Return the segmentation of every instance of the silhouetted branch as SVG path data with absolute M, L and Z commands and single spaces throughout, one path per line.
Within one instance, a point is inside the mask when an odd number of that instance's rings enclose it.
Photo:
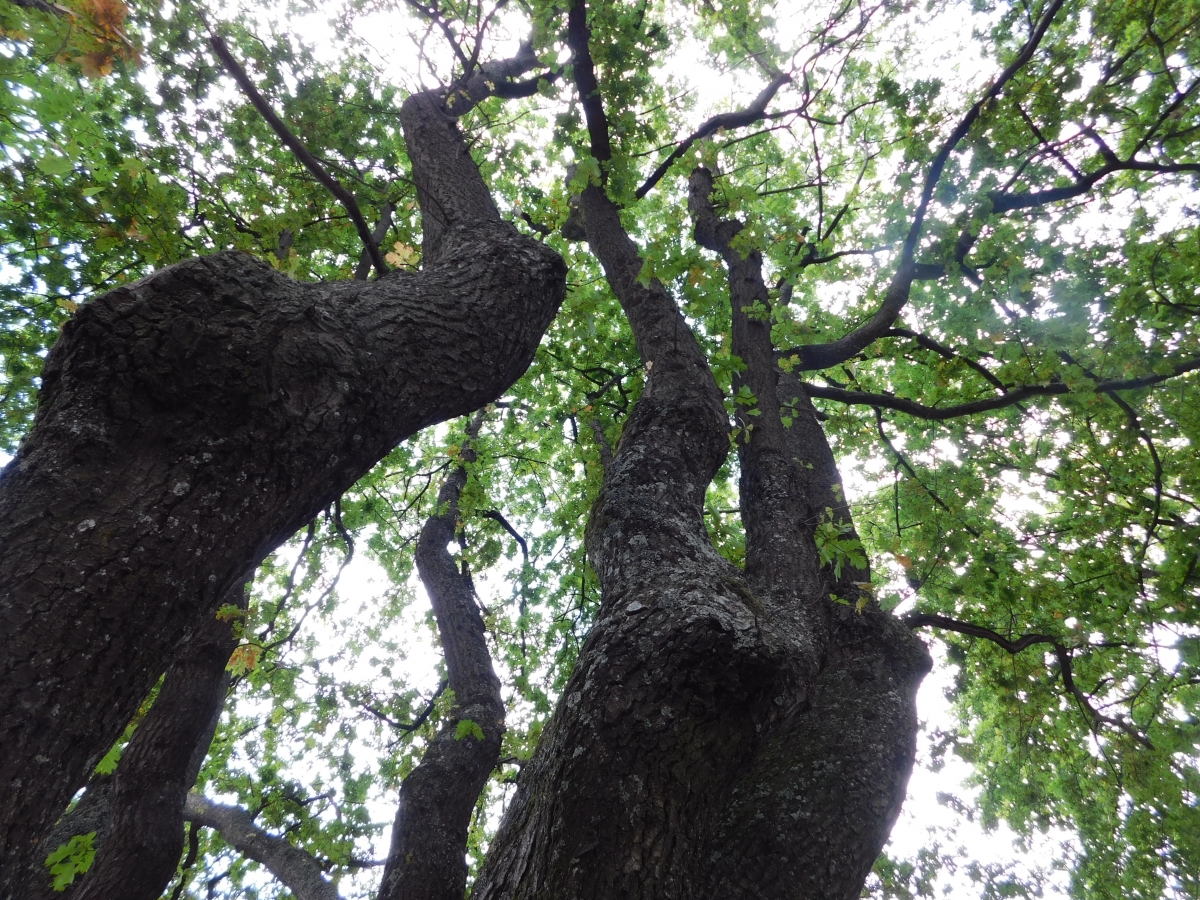
M 805 387 L 811 396 L 852 405 L 865 405 L 893 410 L 927 420 L 940 421 L 1004 408 L 1034 397 L 1060 395 L 1085 392 L 1061 382 L 1056 382 L 1044 385 L 1027 385 L 1011 388 L 1007 394 L 942 408 L 928 406 L 892 395 L 847 390 L 843 388 L 806 383 Z M 1098 393 L 1141 389 L 1164 382 L 1200 368 L 1200 357 L 1177 364 L 1171 374 L 1146 376 L 1129 380 L 1096 382 L 1089 390 Z
M 775 96 L 782 86 L 791 80 L 791 76 L 780 72 L 759 94 L 751 104 L 744 109 L 715 115 L 702 124 L 697 130 L 680 142 L 664 161 L 660 163 L 646 180 L 638 189 L 635 195 L 638 200 L 642 198 L 662 179 L 673 164 L 686 153 L 696 141 L 701 140 L 721 130 L 744 127 L 766 118 L 766 107 Z
M 482 513 L 484 517 L 497 522 L 513 537 L 520 547 L 524 560 L 528 562 L 528 548 L 526 540 L 520 534 L 498 510 L 489 510 Z
M 1014 641 L 989 628 L 935 614 L 914 613 L 903 617 L 902 621 L 910 628 L 933 627 L 984 639 L 996 644 L 1011 654 L 1015 654 L 1035 645 L 1043 644 L 1051 647 L 1059 664 L 1064 686 L 1094 721 L 1115 727 L 1127 734 L 1148 749 L 1155 749 L 1151 741 L 1138 731 L 1130 723 L 1101 714 L 1075 682 L 1072 668 L 1073 652 L 1053 636 L 1037 633 L 1026 634 Z
M 233 56 L 222 38 L 214 33 L 209 40 L 216 54 L 255 108 L 280 139 L 319 182 L 330 191 L 346 210 L 371 258 L 373 264 L 380 275 L 385 274 L 388 268 L 368 226 L 354 198 L 337 180 L 333 178 L 279 117 L 258 90 L 246 72 Z

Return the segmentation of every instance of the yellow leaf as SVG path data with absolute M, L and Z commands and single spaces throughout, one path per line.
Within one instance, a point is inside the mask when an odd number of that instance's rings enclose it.
M 388 263 L 395 266 L 411 267 L 416 265 L 419 255 L 416 249 L 402 242 L 398 241 L 394 243 L 394 250 L 386 254 L 385 258 Z
M 262 651 L 260 646 L 252 644 L 242 644 L 235 649 L 228 662 L 226 668 L 237 676 L 253 670 L 258 664 Z
M 893 555 L 897 562 L 906 570 L 910 569 L 912 566 L 912 559 L 906 555 L 893 553 Z

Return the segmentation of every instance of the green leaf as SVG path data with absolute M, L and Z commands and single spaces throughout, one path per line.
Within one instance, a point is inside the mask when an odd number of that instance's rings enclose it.
M 96 831 L 74 836 L 70 840 L 61 845 L 47 856 L 45 864 L 53 877 L 53 889 L 58 892 L 62 892 L 74 882 L 76 876 L 86 873 L 93 863 L 95 854 L 94 840 Z
M 38 168 L 46 175 L 54 176 L 64 174 L 72 170 L 74 165 L 70 159 L 64 157 L 53 155 L 48 155 L 40 158 L 37 163 Z
M 457 723 L 455 734 L 455 739 L 460 741 L 469 737 L 473 737 L 479 740 L 484 740 L 485 735 L 480 725 L 473 721 L 468 719 L 462 719 Z

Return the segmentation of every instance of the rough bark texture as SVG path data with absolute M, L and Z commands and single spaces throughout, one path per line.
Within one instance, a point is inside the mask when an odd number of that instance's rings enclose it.
M 524 371 L 562 299 L 566 269 L 557 254 L 502 222 L 453 122 L 425 95 L 408 99 L 401 113 L 424 209 L 438 212 L 427 232 L 425 267 L 419 274 L 396 273 L 372 283 L 299 284 L 245 255 L 229 253 L 179 264 L 83 305 L 47 359 L 36 424 L 14 460 L 0 474 L 0 869 L 9 878 L 39 851 L 35 845 L 144 698 L 178 643 L 262 557 L 342 492 L 401 440 L 429 424 L 479 408 L 494 399 Z
M 250 814 L 240 808 L 214 803 L 199 795 L 187 794 L 184 814 L 188 821 L 217 830 L 225 841 L 245 856 L 262 864 L 292 892 L 298 900 L 339 900 L 339 896 L 334 886 L 326 879 L 318 862 L 305 851 L 290 844 L 286 839 L 269 834 L 256 826 Z
M 48 852 L 74 836 L 94 832 L 95 859 L 87 873 L 61 893 L 55 891 L 40 854 L 30 862 L 25 883 L 14 895 L 22 900 L 105 898 L 119 896 L 126 900 L 157 900 L 177 867 L 184 840 L 183 811 L 185 796 L 196 780 L 219 720 L 230 678 L 225 666 L 236 644 L 231 622 L 212 618 L 200 626 L 182 645 L 180 657 L 167 670 L 155 701 L 137 728 L 123 752 L 115 776 L 94 776 L 80 802 L 58 822 L 43 844 Z M 225 598 L 230 605 L 245 608 L 245 591 L 240 585 Z
M 703 354 L 674 302 L 660 283 L 639 284 L 642 261 L 604 190 L 592 185 L 579 198 L 587 238 L 630 322 L 649 377 L 633 410 L 587 526 L 587 552 L 602 586 L 601 609 L 562 699 L 522 777 L 477 883 L 473 900 L 508 898 L 855 898 L 899 811 L 915 751 L 915 693 L 930 664 L 924 648 L 901 623 L 868 604 L 861 614 L 829 597 L 859 598 L 850 580 L 866 574 L 823 566 L 812 535 L 826 508 L 848 524 L 848 511 L 837 495 L 834 459 L 806 396 L 776 372 L 766 324 L 748 320 L 742 307 L 767 300 L 756 255 L 743 259 L 728 248 L 737 223 L 721 223 L 708 207 L 699 240 L 721 251 L 729 267 L 738 354 L 749 364 L 744 377 L 763 412 L 739 442 L 748 567 L 740 573 L 715 551 L 702 521 L 704 492 L 727 453 L 729 428 L 719 392 Z M 604 117 L 595 94 L 581 1 L 571 7 L 573 63 L 597 158 L 603 160 Z M 796 406 L 801 427 L 783 428 L 779 406 Z
M 504 710 L 499 681 L 494 671 L 470 574 L 458 568 L 446 545 L 456 537 L 459 497 L 468 477 L 466 466 L 475 460 L 475 451 L 464 443 L 461 465 L 452 472 L 438 494 L 438 512 L 427 520 L 418 542 L 415 561 L 433 608 L 444 653 L 448 682 L 456 700 L 452 714 L 423 755 L 420 763 L 404 781 L 378 900 L 461 900 L 465 892 L 467 872 L 465 851 L 472 814 L 481 792 L 498 761 L 504 727 Z M 468 430 L 468 441 L 476 435 L 482 416 L 476 416 Z M 460 731 L 460 723 L 474 723 L 478 732 L 468 724 Z
M 186 796 L 197 778 L 220 717 L 231 677 L 226 666 L 237 642 L 231 622 L 211 617 L 183 643 L 183 656 L 168 669 L 155 702 L 132 737 L 117 768 L 109 831 L 74 900 L 107 900 L 119 896 L 125 900 L 157 900 L 176 871 L 184 843 L 183 810 Z M 231 606 L 246 608 L 245 588 L 239 585 L 225 598 Z

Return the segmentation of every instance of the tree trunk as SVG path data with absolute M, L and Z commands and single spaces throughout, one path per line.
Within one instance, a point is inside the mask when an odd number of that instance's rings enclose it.
M 228 253 L 178 264 L 83 305 L 47 359 L 36 424 L 13 460 L 0 476 L 0 872 L 15 873 L 124 726 L 165 667 L 173 647 L 216 607 L 227 591 L 281 541 L 337 497 L 401 440 L 432 423 L 472 411 L 493 400 L 523 373 L 562 299 L 566 269 L 557 254 L 502 222 L 455 126 L 428 94 L 406 100 L 401 115 L 426 217 L 436 216 L 421 273 L 395 273 L 370 283 L 297 284 L 248 256 Z
M 773 358 L 745 320 L 735 325 L 739 356 L 761 360 L 746 373 L 770 413 L 739 441 L 748 566 L 743 575 L 714 550 L 702 520 L 704 492 L 730 446 L 721 394 L 686 322 L 661 284 L 639 285 L 640 257 L 603 190 L 592 185 L 580 197 L 587 237 L 633 328 L 648 375 L 588 523 L 586 547 L 603 589 L 599 616 L 532 761 L 527 765 L 476 886 L 474 900 L 509 898 L 856 898 L 900 808 L 915 752 L 915 693 L 930 663 L 923 647 L 901 623 L 869 604 L 860 612 L 830 600 L 858 596 L 849 579 L 864 575 L 823 566 L 813 536 L 827 506 L 843 521 L 849 514 L 837 496 L 834 460 L 807 398 L 787 381 L 779 397 Z M 735 314 L 752 299 L 766 299 L 756 261 L 727 254 Z M 778 405 L 795 403 L 804 422 L 791 430 L 780 425 Z
M 447 548 L 459 527 L 459 499 L 468 477 L 467 466 L 477 459 L 472 443 L 482 422 L 482 411 L 470 422 L 460 456 L 462 463 L 451 472 L 439 492 L 436 510 L 425 523 L 416 548 L 415 561 L 435 615 L 454 703 L 451 715 L 423 753 L 419 764 L 403 781 L 386 864 L 377 900 L 463 900 L 467 876 L 465 855 L 471 819 L 481 792 L 499 760 L 505 713 L 500 684 L 493 667 L 473 582 L 465 566 L 461 570 Z

